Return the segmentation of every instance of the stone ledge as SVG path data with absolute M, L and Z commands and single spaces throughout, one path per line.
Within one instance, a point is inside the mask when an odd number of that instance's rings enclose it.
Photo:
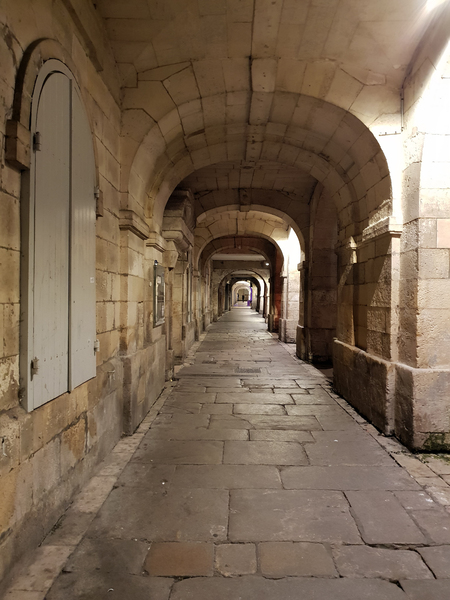
M 361 244 L 363 244 L 386 235 L 393 237 L 400 237 L 403 230 L 403 224 L 397 223 L 395 217 L 390 216 L 383 219 L 374 224 L 367 227 L 363 230 Z
M 143 240 L 148 240 L 150 235 L 150 231 L 148 226 L 146 222 L 136 213 L 132 210 L 121 210 L 120 213 L 119 225 L 119 229 L 123 231 L 129 231 L 138 237 Z

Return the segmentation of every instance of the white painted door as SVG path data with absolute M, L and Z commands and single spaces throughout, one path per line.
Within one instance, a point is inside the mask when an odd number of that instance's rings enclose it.
M 69 341 L 68 336 L 69 254 L 69 208 L 68 193 L 70 182 L 70 110 L 71 82 L 64 74 L 52 73 L 45 82 L 39 98 L 36 126 L 40 139 L 40 148 L 35 154 L 35 160 L 34 263 L 33 347 L 33 355 L 39 359 L 39 371 L 33 378 L 34 408 L 64 393 L 68 388 Z
M 95 207 L 94 193 L 95 181 L 94 159 L 91 133 L 85 111 L 77 90 L 73 86 L 72 97 L 72 156 L 71 179 L 71 273 L 70 298 L 70 390 L 96 375 L 96 364 L 93 347 L 96 333 L 95 294 Z

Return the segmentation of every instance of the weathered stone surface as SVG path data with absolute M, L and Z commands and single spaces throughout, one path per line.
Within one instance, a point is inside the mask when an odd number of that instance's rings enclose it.
M 124 539 L 145 539 L 149 541 L 208 541 L 225 539 L 228 519 L 228 493 L 222 490 L 200 489 L 173 489 L 165 490 L 163 485 L 160 489 L 153 491 L 137 488 L 132 493 L 126 488 L 119 488 L 113 491 L 88 531 L 88 537 L 109 536 Z M 151 518 L 143 518 L 148 512 L 151 506 Z M 127 510 L 122 510 L 125 505 Z
M 283 442 L 281 441 L 290 442 L 314 442 L 313 436 L 307 431 L 278 430 L 250 430 L 249 433 L 251 441 L 270 441 Z
M 249 575 L 255 573 L 257 568 L 256 548 L 254 544 L 224 544 L 216 546 L 215 563 L 217 571 L 226 577 L 240 575 Z
M 358 465 L 394 466 L 395 463 L 387 454 L 370 436 L 361 434 L 360 431 L 355 435 L 347 432 L 330 432 L 317 432 L 314 435 L 318 443 L 306 446 L 307 453 L 312 465 L 332 466 L 339 465 L 353 466 Z M 322 422 L 320 416 L 317 418 Z
M 312 466 L 306 467 L 288 467 L 281 472 L 283 486 L 287 489 L 318 489 L 343 490 L 415 490 L 420 488 L 411 477 L 400 468 L 396 467 L 336 466 L 329 467 Z
M 329 542 L 360 543 L 360 537 L 355 524 L 348 510 L 348 505 L 343 495 L 338 492 L 308 491 L 242 490 L 231 492 L 230 508 L 229 537 L 233 542 L 280 541 L 296 541 Z
M 133 457 L 133 461 L 158 463 L 173 464 L 220 464 L 222 461 L 223 447 L 223 443 L 218 441 L 176 441 L 151 440 L 143 442 Z
M 227 394 L 217 394 L 216 403 L 227 403 L 242 404 L 246 403 L 255 404 L 271 404 L 269 405 L 277 404 L 281 405 L 288 404 L 293 404 L 294 402 L 291 396 L 287 394 L 278 394 L 258 392 L 239 393 L 235 395 L 232 392 Z
M 312 416 L 302 416 L 300 417 L 280 416 L 249 415 L 245 417 L 255 429 L 275 430 L 309 431 L 316 431 L 322 429 L 316 418 Z
M 450 579 L 450 546 L 441 546 L 418 548 L 418 552 L 420 553 L 424 560 L 437 578 Z
M 408 599 L 413 600 L 446 600 L 449 598 L 450 590 L 450 580 L 446 579 L 447 580 L 429 581 L 430 580 L 422 581 L 400 581 L 401 586 L 407 595 Z
M 177 486 L 183 488 L 212 488 L 216 489 L 267 488 L 281 488 L 281 482 L 278 470 L 274 467 L 261 465 L 222 464 L 224 465 L 186 465 L 178 466 L 173 475 L 168 478 L 168 485 Z
M 224 456 L 223 460 L 224 464 L 246 464 L 277 465 L 304 465 L 309 463 L 304 450 L 300 444 L 293 442 L 247 441 L 249 442 L 230 441 L 225 442 Z
M 100 600 L 111 600 L 113 594 L 118 598 L 129 598 L 135 600 L 147 600 L 151 598 L 155 600 L 168 600 L 173 580 L 165 578 L 149 578 L 129 575 L 125 576 L 119 573 L 90 571 L 81 578 L 79 573 L 61 574 L 45 597 L 49 600 L 59 600 L 63 598 L 70 600 L 74 600 L 82 598 L 93 598 Z
M 206 543 L 178 542 L 163 542 L 161 543 L 152 543 L 151 547 L 144 562 L 144 568 L 150 576 L 171 576 L 175 577 L 196 576 L 211 576 L 213 570 L 214 548 L 213 544 Z
M 301 542 L 265 542 L 258 545 L 259 551 L 261 573 L 266 576 L 275 578 L 280 577 L 292 576 L 313 577 L 338 577 L 333 561 L 330 550 L 321 544 Z
M 233 413 L 237 415 L 246 415 L 250 414 L 263 415 L 285 415 L 286 413 L 283 407 L 275 404 L 271 405 L 256 405 L 248 403 L 246 404 L 235 404 L 233 408 Z
M 432 510 L 437 508 L 436 504 L 433 500 L 426 492 L 422 491 L 417 491 L 409 492 L 403 491 L 401 492 L 394 492 L 394 494 L 400 502 L 404 508 L 410 511 L 413 510 Z
M 410 513 L 414 518 L 414 519 L 425 534 L 433 543 L 440 544 L 450 544 L 450 514 L 442 508 L 439 508 L 434 510 L 415 510 Z
M 323 600 L 327 598 L 335 600 L 348 600 L 352 598 L 362 598 L 366 600 L 408 600 L 404 592 L 395 585 L 385 581 L 375 580 L 356 580 L 308 578 L 289 578 L 278 580 L 272 580 L 255 577 L 243 577 L 239 578 L 195 578 L 176 583 L 173 589 L 171 600 L 186 600 L 191 597 L 197 600 L 206 600 L 212 598 L 219 600 L 228 600 L 232 598 L 256 598 L 260 600 L 295 600 L 303 597 L 309 600 Z M 416 600 L 425 600 L 425 597 L 420 599 Z
M 105 573 L 126 573 L 136 575 L 142 575 L 142 567 L 148 552 L 148 543 L 137 540 L 110 539 L 108 538 L 85 538 L 70 557 L 64 568 L 64 573 L 78 572 L 82 578 L 85 572 L 94 571 L 101 571 Z
M 342 577 L 375 579 L 380 578 L 395 581 L 403 579 L 434 579 L 432 574 L 416 552 L 404 550 L 395 550 L 379 548 L 372 548 L 365 546 L 349 546 L 335 549 L 333 553 L 337 569 Z
M 157 440 L 193 440 L 191 441 L 200 440 L 218 441 L 229 440 L 248 440 L 248 432 L 244 426 L 239 429 L 233 429 L 233 424 L 236 424 L 236 421 L 222 420 L 224 421 L 215 422 L 210 429 L 202 428 L 164 427 L 159 427 L 149 432 L 148 439 Z
M 350 503 L 363 539 L 368 544 L 391 544 L 395 543 L 402 544 L 424 544 L 426 540 L 423 534 L 391 492 L 375 491 L 348 491 L 346 495 Z M 425 514 L 431 511 L 426 511 Z

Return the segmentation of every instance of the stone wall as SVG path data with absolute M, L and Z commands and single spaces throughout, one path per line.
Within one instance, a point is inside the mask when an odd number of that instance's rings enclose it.
M 0 581 L 20 556 L 38 544 L 54 524 L 73 496 L 93 473 L 96 466 L 116 444 L 125 429 L 131 432 L 144 416 L 164 385 L 165 340 L 161 332 L 144 335 L 146 316 L 149 310 L 143 265 L 147 227 L 141 216 L 123 212 L 120 178 L 121 152 L 121 118 L 118 77 L 101 22 L 90 3 L 86 3 L 76 25 L 62 1 L 54 1 L 50 18 L 47 2 L 8 3 L 8 15 L 0 14 L 3 35 L 0 40 L 0 53 L 2 57 L 0 121 L 1 174 L 0 191 L 0 363 Z M 93 136 L 98 185 L 100 192 L 96 225 L 96 325 L 99 344 L 96 377 L 27 414 L 20 401 L 19 374 L 21 239 L 20 235 L 22 178 L 29 167 L 30 154 L 29 115 L 34 82 L 41 66 L 48 59 L 58 59 L 71 70 L 80 89 Z

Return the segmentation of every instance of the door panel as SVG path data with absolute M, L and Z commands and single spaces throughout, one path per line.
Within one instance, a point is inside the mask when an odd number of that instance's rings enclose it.
M 71 247 L 70 324 L 70 390 L 96 375 L 96 364 L 94 352 L 94 342 L 96 333 L 95 306 L 95 205 L 94 191 L 95 183 L 94 159 L 91 133 L 83 105 L 76 89 L 73 87 L 72 102 L 72 137 L 71 220 Z
M 70 105 L 71 83 L 67 77 L 59 73 L 53 73 L 46 80 L 39 99 L 36 128 L 40 135 L 41 147 L 35 154 L 36 163 L 34 236 L 35 240 L 34 264 L 33 353 L 39 360 L 39 372 L 33 377 L 34 399 L 34 408 L 66 392 L 68 388 L 68 314 L 69 274 L 69 197 L 70 175 Z

